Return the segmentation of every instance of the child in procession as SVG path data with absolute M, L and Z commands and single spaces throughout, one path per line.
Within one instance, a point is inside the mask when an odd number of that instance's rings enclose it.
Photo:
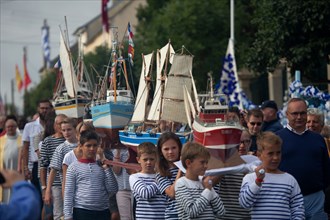
M 180 172 L 179 168 L 173 163 L 180 160 L 181 148 L 182 150 L 182 144 L 179 138 L 175 133 L 171 132 L 164 132 L 158 140 L 157 147 L 159 157 L 157 162 L 158 164 L 157 169 L 158 173 L 156 175 L 156 179 L 161 193 L 166 196 L 167 201 L 167 205 L 165 211 L 165 219 L 170 220 L 174 220 L 178 219 L 178 215 L 176 207 L 175 192 L 175 184 L 178 179 L 183 176 L 181 170 Z
M 102 165 L 102 167 L 96 163 L 96 154 L 101 140 L 95 131 L 88 130 L 81 132 L 79 144 L 81 145 L 82 157 L 69 165 L 67 172 L 64 196 L 64 219 L 87 220 L 91 219 L 106 220 L 110 220 L 109 197 L 117 192 L 118 186 L 114 175 L 111 169 L 106 165 Z
M 51 185 L 52 187 L 56 175 L 59 171 L 61 184 L 62 184 L 63 179 L 62 170 L 62 164 L 65 154 L 77 147 L 78 143 L 76 132 L 77 121 L 73 118 L 65 118 L 61 123 L 61 131 L 65 140 L 65 142 L 59 145 L 55 150 L 51 159 L 49 167 L 50 167 L 50 171 L 45 192 L 45 196 L 44 201 L 46 205 L 50 205 L 52 202 L 52 192 Z M 61 210 L 63 216 L 63 209 L 62 211 Z M 63 190 L 61 186 L 61 191 Z M 58 195 L 61 196 L 62 198 L 62 195 Z
M 257 137 L 258 155 L 262 163 L 259 167 L 257 167 L 254 173 L 247 174 L 243 179 L 239 197 L 239 201 L 241 206 L 247 209 L 251 209 L 251 215 L 252 219 L 304 219 L 304 203 L 300 188 L 296 180 L 293 176 L 278 169 L 281 159 L 281 150 L 282 140 L 278 136 L 271 132 L 264 132 Z
M 68 166 L 75 161 L 76 161 L 82 157 L 82 151 L 81 146 L 79 143 L 78 146 L 72 150 L 65 154 L 64 159 L 63 157 L 62 168 L 63 177 L 62 184 L 62 194 L 64 198 L 64 193 L 66 177 L 66 174 Z M 95 131 L 95 127 L 92 124 L 81 122 L 77 125 L 76 130 L 76 132 L 78 143 L 80 139 L 80 134 L 84 131 L 88 130 Z
M 165 196 L 161 194 L 156 181 L 156 175 L 155 168 L 157 157 L 157 148 L 153 143 L 149 142 L 145 142 L 140 144 L 137 148 L 137 160 L 141 167 L 141 172 L 130 175 L 129 180 L 132 192 L 136 200 L 136 220 L 157 219 L 164 219 L 165 214 L 166 200 Z
M 185 176 L 177 180 L 175 186 L 175 193 L 177 208 L 179 215 L 179 219 L 213 219 L 221 217 L 225 212 L 223 204 L 219 196 L 212 187 L 214 177 L 208 176 L 203 177 L 207 168 L 208 162 L 210 158 L 210 154 L 204 146 L 197 143 L 189 142 L 183 147 L 181 155 L 181 161 L 183 166 L 186 170 Z

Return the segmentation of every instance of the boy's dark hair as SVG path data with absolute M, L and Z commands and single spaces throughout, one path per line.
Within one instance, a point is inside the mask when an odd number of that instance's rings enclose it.
M 257 136 L 257 142 L 258 152 L 260 153 L 264 150 L 266 146 L 270 146 L 277 145 L 282 146 L 282 139 L 278 136 L 272 132 L 266 131 L 267 132 L 263 132 Z
M 210 154 L 208 150 L 202 145 L 198 143 L 194 142 L 187 142 L 184 146 L 181 155 L 181 160 L 183 167 L 187 169 L 186 162 L 187 158 L 188 159 L 192 161 L 197 158 L 200 157 L 206 158 L 208 161 L 210 157 Z
M 140 144 L 137 147 L 137 157 L 139 157 L 144 153 L 149 154 L 153 154 L 157 155 L 157 151 L 156 147 L 153 143 L 149 142 L 144 142 Z
M 175 141 L 177 144 L 179 148 L 179 158 L 180 156 L 181 151 L 182 147 L 182 144 L 179 138 L 175 133 L 171 132 L 164 132 L 159 138 L 157 144 L 157 149 L 159 157 L 157 165 L 157 169 L 161 176 L 165 177 L 171 177 L 172 175 L 170 171 L 169 170 L 169 164 L 162 153 L 162 146 L 166 141 L 171 140 Z
M 87 141 L 91 140 L 95 140 L 99 143 L 100 142 L 100 138 L 96 132 L 91 130 L 84 130 L 86 131 L 82 131 L 80 135 L 79 143 L 82 145 L 86 143 Z

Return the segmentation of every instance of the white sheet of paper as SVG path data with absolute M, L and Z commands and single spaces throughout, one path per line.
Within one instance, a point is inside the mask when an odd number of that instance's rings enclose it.
M 253 172 L 255 168 L 261 164 L 261 162 L 256 156 L 250 155 L 244 155 L 242 156 L 241 156 L 244 161 L 248 163 L 244 164 L 241 164 L 237 166 L 220 168 L 218 169 L 214 169 L 208 170 L 205 172 L 205 176 L 215 176 L 228 174 L 239 173 L 246 173 Z M 173 163 L 184 173 L 186 173 L 186 169 L 183 166 L 180 160 Z

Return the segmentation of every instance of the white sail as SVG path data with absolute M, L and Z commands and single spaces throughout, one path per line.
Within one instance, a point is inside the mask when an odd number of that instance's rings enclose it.
M 146 112 L 146 104 L 148 96 L 149 90 L 146 82 L 146 78 L 149 77 L 150 73 L 150 65 L 152 61 L 153 55 L 153 53 L 151 53 L 147 55 L 142 55 L 142 65 L 140 79 L 139 83 L 138 92 L 136 99 L 134 111 L 131 121 L 131 122 L 135 123 L 144 121 Z
M 76 91 L 79 91 L 79 87 L 77 78 L 74 71 L 72 59 L 68 46 L 66 44 L 62 33 L 60 33 L 60 59 L 62 67 L 63 76 L 68 95 L 71 97 L 75 97 L 76 95 Z
M 192 69 L 192 63 L 193 57 L 189 55 L 179 54 L 175 54 L 172 66 L 170 72 L 168 76 L 167 82 L 163 98 L 164 105 L 162 117 L 162 120 L 166 120 L 171 121 L 183 123 L 188 123 L 186 116 L 184 102 L 183 86 L 187 86 L 187 90 L 190 95 L 192 94 L 192 79 L 190 73 Z
M 193 102 L 192 98 L 188 92 L 188 90 L 186 86 L 184 86 L 184 90 L 185 94 L 184 99 L 186 105 L 186 100 L 187 98 L 187 103 L 189 106 L 189 111 L 190 109 L 189 116 L 191 112 L 192 115 L 192 117 L 194 120 L 196 116 L 198 112 L 197 112 Z
M 193 89 L 193 93 L 195 98 L 194 101 L 195 99 L 195 106 L 194 106 L 196 110 L 197 111 L 195 115 L 199 113 L 200 108 L 198 96 L 197 91 L 195 84 L 194 78 L 193 77 L 192 72 L 190 72 L 192 80 Z
M 192 128 L 191 113 L 191 107 L 189 101 L 189 95 L 186 87 L 183 88 L 184 100 L 185 112 L 187 117 L 187 121 L 190 128 Z M 195 116 L 192 117 L 195 118 Z
M 157 67 L 156 68 L 157 73 L 156 80 L 156 85 L 153 100 L 147 119 L 150 120 L 158 121 L 160 119 L 161 105 L 160 107 L 161 101 L 161 83 L 162 77 L 164 77 L 166 81 L 166 76 L 162 74 L 162 73 L 166 59 L 169 57 L 169 62 L 173 60 L 173 55 L 175 52 L 171 44 L 169 42 L 168 44 L 164 46 L 164 47 L 157 51 L 157 58 L 156 63 Z

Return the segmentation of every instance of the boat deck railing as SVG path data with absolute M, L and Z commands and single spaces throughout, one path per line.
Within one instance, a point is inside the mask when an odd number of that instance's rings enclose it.
M 220 118 L 212 119 L 207 119 L 201 120 L 198 118 L 193 119 L 197 121 L 201 124 L 206 127 L 210 127 L 223 126 L 233 126 L 238 127 L 236 126 L 241 126 L 239 122 L 232 120 L 224 120 Z
M 98 105 L 102 105 L 107 103 L 110 102 L 104 99 L 99 99 L 101 100 L 97 100 L 93 101 L 92 105 L 96 106 Z M 127 104 L 133 104 L 133 100 L 131 101 L 126 101 L 122 100 L 118 101 L 118 99 L 116 103 Z M 113 100 L 112 102 L 114 102 Z

